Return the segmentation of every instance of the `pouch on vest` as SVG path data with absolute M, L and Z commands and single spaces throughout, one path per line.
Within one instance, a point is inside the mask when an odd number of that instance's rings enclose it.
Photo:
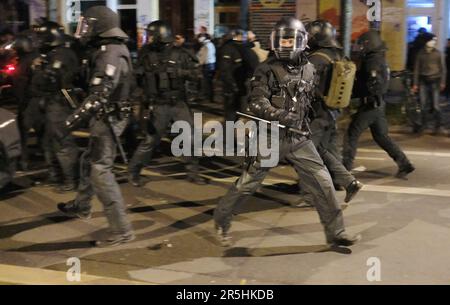
M 356 65 L 351 61 L 347 58 L 343 58 L 339 60 L 332 60 L 326 53 L 317 52 L 312 55 L 317 55 L 322 57 L 328 60 L 332 65 L 332 75 L 330 85 L 328 91 L 324 96 L 324 101 L 327 107 L 334 109 L 340 109 L 345 108 L 349 106 L 352 94 L 352 91 L 355 79 L 356 69 Z
M 275 64 L 270 66 L 278 86 L 280 90 L 279 95 L 272 95 L 272 97 L 271 101 L 272 105 L 278 108 L 284 109 L 285 108 L 286 98 L 285 90 L 287 90 L 286 85 L 286 81 L 285 79 L 288 74 L 281 65 Z
M 169 76 L 167 72 L 162 72 L 158 74 L 159 78 L 159 89 L 163 90 L 165 89 L 169 89 L 170 87 L 170 81 Z

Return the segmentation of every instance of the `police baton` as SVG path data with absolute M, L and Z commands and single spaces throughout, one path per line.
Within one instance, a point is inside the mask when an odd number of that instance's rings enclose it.
M 255 116 L 237 111 L 236 110 L 236 114 L 240 116 L 267 123 L 271 125 L 274 125 L 274 122 L 263 119 Z M 308 136 L 309 134 L 309 132 L 305 132 L 295 128 L 288 127 L 284 125 L 278 123 L 277 126 L 277 127 L 282 128 L 294 133 L 304 136 Z
M 72 109 L 76 109 L 77 107 L 76 103 L 75 103 L 66 89 L 61 89 L 61 91 L 68 102 Z

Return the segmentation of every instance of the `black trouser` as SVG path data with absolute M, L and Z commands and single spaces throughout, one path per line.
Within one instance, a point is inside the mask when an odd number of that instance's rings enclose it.
M 78 163 L 79 151 L 74 138 L 71 134 L 65 134 L 65 120 L 71 113 L 71 109 L 64 101 L 57 97 L 55 101 L 47 99 L 45 110 L 45 134 L 44 138 L 47 162 L 50 167 L 50 172 L 59 172 L 58 164 L 60 168 L 63 176 L 63 182 L 68 183 L 73 183 L 78 175 Z
M 379 107 L 373 107 L 363 106 L 352 116 L 352 120 L 346 134 L 344 139 L 343 158 L 343 164 L 348 170 L 352 170 L 353 163 L 356 153 L 358 140 L 363 131 L 370 127 L 370 129 L 374 140 L 397 164 L 401 169 L 407 166 L 411 163 L 398 145 L 388 136 L 388 125 L 385 113 L 385 107 L 384 103 Z
M 319 154 L 329 171 L 334 183 L 343 187 L 347 187 L 355 178 L 344 166 L 340 160 L 337 145 L 337 136 L 336 123 L 333 117 L 328 113 L 324 114 L 324 115 L 315 119 L 311 122 L 310 127 L 312 134 L 311 138 Z
M 27 102 L 23 102 L 22 106 L 19 111 L 18 120 L 21 137 L 22 154 L 20 158 L 23 165 L 28 163 L 29 159 L 29 154 L 27 144 L 29 136 L 29 132 L 31 128 L 33 128 L 37 137 L 39 146 L 43 146 L 43 139 L 45 131 L 45 114 L 39 103 L 40 98 L 30 98 Z
M 238 117 L 235 111 L 241 111 L 247 95 L 246 83 L 241 85 L 245 87 L 239 88 L 236 92 L 235 86 L 226 82 L 222 82 L 222 91 L 224 101 L 224 105 L 225 121 L 230 121 L 235 122 Z
M 311 140 L 293 140 L 289 139 L 289 141 L 280 141 L 280 158 L 286 160 L 292 164 L 298 175 L 306 192 L 311 195 L 304 199 L 309 200 L 308 203 L 316 207 L 322 224 L 324 226 L 327 242 L 331 242 L 334 238 L 345 231 L 342 212 L 341 208 L 336 198 L 334 187 L 329 174 Z M 225 196 L 221 198 L 214 212 L 214 218 L 216 223 L 225 231 L 230 230 L 233 212 L 237 206 L 243 203 L 248 196 L 253 194 L 261 185 L 270 168 L 265 168 L 261 166 L 261 161 L 258 159 L 246 169 L 232 187 L 230 188 Z
M 0 160 L 0 194 L 2 188 L 7 185 L 11 182 L 14 176 L 16 164 L 16 160 Z M 4 158 L 6 156 L 1 155 L 0 158 Z
M 428 113 L 433 113 L 434 119 L 434 128 L 437 129 L 441 126 L 441 120 L 440 97 L 440 80 L 429 82 L 421 80 L 419 85 L 419 89 L 421 112 L 421 124 L 423 129 L 427 128 L 427 117 Z
M 151 130 L 147 131 L 145 138 L 139 145 L 130 161 L 128 169 L 129 173 L 134 176 L 138 176 L 143 168 L 150 162 L 155 149 L 160 143 L 161 139 L 166 133 L 170 123 L 176 121 L 184 121 L 188 123 L 193 130 L 194 123 L 192 114 L 186 103 L 181 101 L 171 103 L 154 105 L 151 118 Z M 188 158 L 189 165 L 187 166 L 190 173 L 196 173 L 198 170 L 198 159 L 193 157 Z
M 202 80 L 202 94 L 205 98 L 209 99 L 210 103 L 214 101 L 214 93 L 213 82 L 215 71 L 215 64 L 213 63 L 211 64 L 207 64 L 202 66 L 203 79 Z
M 118 120 L 113 117 L 106 117 L 102 120 L 92 119 L 90 123 L 90 137 L 88 150 L 82 156 L 80 164 L 81 172 L 78 194 L 75 200 L 74 205 L 81 211 L 90 211 L 92 205 L 91 201 L 95 194 L 103 206 L 110 228 L 111 234 L 125 234 L 131 232 L 132 229 L 126 215 L 126 206 L 119 186 L 112 171 L 117 149 L 117 144 L 113 136 L 113 131 L 118 137 L 122 134 L 128 123 L 128 119 Z

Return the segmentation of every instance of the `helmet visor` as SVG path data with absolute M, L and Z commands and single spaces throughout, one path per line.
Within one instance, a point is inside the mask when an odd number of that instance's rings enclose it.
M 296 29 L 290 29 L 283 28 L 272 31 L 271 36 L 271 46 L 272 50 L 277 51 L 301 51 L 305 50 L 307 43 L 307 33 Z
M 96 20 L 95 18 L 89 18 L 82 16 L 81 15 L 78 21 L 77 26 L 74 36 L 74 37 L 78 39 L 86 38 L 90 36 L 93 30 L 94 24 Z

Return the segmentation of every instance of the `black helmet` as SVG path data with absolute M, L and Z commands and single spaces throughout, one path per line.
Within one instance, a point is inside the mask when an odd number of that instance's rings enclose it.
M 66 40 L 66 36 L 64 32 L 64 27 L 59 24 L 55 22 L 45 20 L 39 24 L 33 27 L 33 29 L 36 33 L 39 46 L 41 50 L 48 50 L 54 47 L 59 46 L 64 44 Z
M 97 37 L 104 38 L 112 38 L 127 39 L 128 37 L 120 28 L 120 23 L 118 14 L 113 11 L 109 8 L 105 6 L 93 6 L 86 11 L 80 18 L 77 28 L 75 36 L 80 39 L 89 41 Z
M 16 51 L 19 55 L 20 54 L 30 53 L 40 48 L 39 47 L 37 36 L 35 31 L 31 30 L 25 30 L 16 35 L 16 37 L 13 43 L 13 47 Z
M 379 31 L 372 29 L 364 33 L 358 38 L 356 43 L 359 47 L 359 50 L 364 54 L 368 54 L 368 53 L 384 51 L 386 50 L 386 46 L 384 42 L 381 38 Z
M 148 41 L 149 43 L 164 44 L 170 43 L 174 40 L 171 27 L 165 22 L 160 20 L 159 20 L 149 23 L 146 30 L 147 31 Z M 152 39 L 149 38 L 152 37 Z
M 270 39 L 271 41 L 271 48 L 274 52 L 277 58 L 283 60 L 291 60 L 295 61 L 299 59 L 300 55 L 305 49 L 307 45 L 308 35 L 303 23 L 299 20 L 292 17 L 285 17 L 278 21 L 272 31 Z
M 308 42 L 308 46 L 313 49 L 319 47 L 329 47 L 342 48 L 336 40 L 336 30 L 331 23 L 325 20 L 317 20 L 307 24 L 306 26 L 309 36 Z

